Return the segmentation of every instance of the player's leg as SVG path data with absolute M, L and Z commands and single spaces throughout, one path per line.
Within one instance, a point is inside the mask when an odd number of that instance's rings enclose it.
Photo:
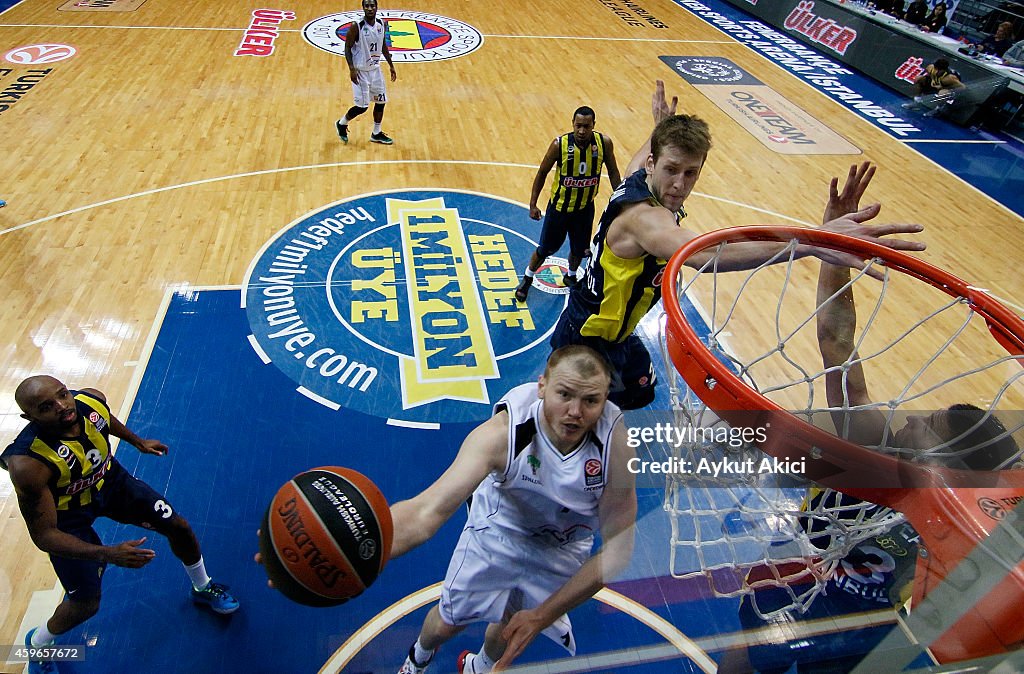
M 370 97 L 374 104 L 373 115 L 374 124 L 373 131 L 370 137 L 371 142 L 388 145 L 392 144 L 393 140 L 382 131 L 382 122 L 387 99 L 386 86 L 380 68 L 370 73 L 369 86 Z
M 650 355 L 640 339 L 635 334 L 629 336 L 626 340 L 605 351 L 612 365 L 613 372 L 619 376 L 613 378 L 611 390 L 608 399 L 624 410 L 638 409 L 653 403 L 655 396 L 656 377 Z
M 466 627 L 462 625 L 451 625 L 445 622 L 440 615 L 439 605 L 434 605 L 427 614 L 417 640 L 410 648 L 409 653 L 398 674 L 422 674 L 430 664 L 434 655 L 441 646 L 462 631 Z
M 565 285 L 570 287 L 576 284 L 578 277 L 578 269 L 585 255 L 590 241 L 594 215 L 594 205 L 592 203 L 571 214 L 571 221 L 568 225 L 567 229 L 570 246 L 570 253 L 568 259 L 568 273 L 565 279 Z
M 228 586 L 213 581 L 207 572 L 199 543 L 189 522 L 176 511 L 167 498 L 122 469 L 106 479 L 111 480 L 105 488 L 104 509 L 104 515 L 119 522 L 136 525 L 156 532 L 166 537 L 173 553 L 182 563 L 192 585 L 190 594 L 193 601 L 221 614 L 231 614 L 239 608 L 239 603 L 228 591 Z
M 357 82 L 352 83 L 353 100 L 354 104 L 346 113 L 342 118 L 336 121 L 336 129 L 340 138 L 344 143 L 348 144 L 348 126 L 351 121 L 360 115 L 366 112 L 370 104 L 369 80 L 364 72 L 359 71 L 357 75 Z
M 546 258 L 560 249 L 565 240 L 568 233 L 566 220 L 564 215 L 556 210 L 549 201 L 545 214 L 539 244 L 531 256 L 530 261 L 521 281 L 515 292 L 515 297 L 518 302 L 526 302 L 529 290 L 532 286 L 535 273 Z
M 95 615 L 99 611 L 101 592 L 101 583 L 106 564 L 98 561 L 65 558 L 51 555 L 50 560 L 58 579 L 65 591 L 63 601 L 56 608 L 50 618 L 27 632 L 24 644 L 29 647 L 44 647 L 53 644 L 59 636 L 66 633 Z M 102 542 L 91 525 L 93 520 L 91 513 L 75 513 L 65 518 L 58 514 L 58 526 L 62 531 L 94 545 L 102 545 Z M 52 662 L 29 662 L 29 674 L 48 674 L 58 671 Z

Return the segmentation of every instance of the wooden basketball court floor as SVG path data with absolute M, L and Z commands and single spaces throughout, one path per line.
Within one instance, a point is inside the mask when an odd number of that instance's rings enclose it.
M 317 611 L 294 606 L 262 586 L 261 570 L 251 562 L 259 516 L 275 487 L 297 471 L 324 463 L 349 465 L 370 474 L 390 498 L 408 497 L 439 474 L 486 405 L 433 402 L 426 383 L 418 407 L 408 405 L 397 366 L 377 369 L 377 380 L 339 382 L 356 357 L 333 341 L 333 380 L 261 351 L 278 345 L 252 306 L 259 276 L 272 266 L 275 244 L 328 218 L 345 225 L 333 233 L 370 251 L 388 247 L 387 202 L 430 199 L 430 209 L 456 208 L 481 236 L 502 232 L 517 270 L 540 228 L 524 216 L 531 182 L 547 142 L 568 130 L 572 111 L 583 103 L 597 110 L 597 129 L 612 137 L 622 169 L 650 131 L 650 96 L 655 78 L 712 127 L 715 145 L 689 206 L 688 226 L 698 231 L 757 222 L 814 225 L 820 217 L 829 178 L 864 158 L 881 165 L 867 198 L 883 202 L 882 222 L 922 222 L 927 259 L 1018 305 L 1024 296 L 1020 273 L 1021 217 L 899 140 L 880 130 L 669 0 L 493 3 L 453 0 L 384 6 L 400 19 L 442 27 L 467 46 L 478 31 L 483 42 L 469 53 L 398 59 L 383 128 L 396 140 L 390 148 L 369 143 L 369 114 L 352 123 L 350 144 L 340 143 L 333 123 L 352 103 L 342 58 L 307 42 L 302 29 L 322 17 L 359 8 L 321 2 L 272 7 L 273 53 L 235 56 L 260 4 L 210 2 L 184 6 L 164 0 L 70 3 L 25 0 L 0 13 L 2 135 L 0 235 L 3 353 L 0 393 L 5 444 L 22 428 L 12 391 L 26 375 L 49 372 L 75 387 L 99 387 L 131 428 L 169 442 L 172 454 L 163 460 L 118 453 L 124 464 L 171 497 L 197 528 L 212 574 L 230 584 L 244 605 L 232 620 L 220 620 L 186 605 L 184 575 L 161 540 L 156 561 L 143 571 L 111 570 L 101 612 L 74 635 L 91 646 L 87 662 L 62 664 L 62 671 L 312 671 L 339 666 L 344 643 L 360 645 L 345 671 L 396 671 L 446 565 L 459 525 L 450 523 L 431 544 L 393 563 L 374 589 L 341 609 Z M 588 603 L 575 617 L 582 652 L 637 650 L 655 654 L 645 665 L 608 664 L 609 671 L 710 671 L 735 625 L 735 602 L 723 605 L 699 593 L 630 611 L 613 601 Z M 784 154 L 773 151 L 665 64 L 660 56 L 727 58 L 856 148 L 856 154 Z M 0 644 L 14 644 L 60 600 L 50 566 L 28 537 L 8 477 L 0 472 Z M 531 332 L 492 337 L 501 375 L 482 384 L 485 399 L 537 375 L 561 295 L 531 295 Z M 665 577 L 657 489 L 641 494 L 647 516 L 631 577 Z M 304 316 L 325 337 L 387 349 L 389 326 L 341 326 L 323 301 Z M 482 630 L 446 647 L 435 669 L 452 672 L 458 651 L 478 646 Z M 394 602 L 403 602 L 372 636 L 348 638 Z M 696 656 L 679 658 L 668 632 L 697 640 Z M 560 650 L 537 641 L 524 664 L 560 658 Z M 98 528 L 105 541 L 124 540 L 135 533 L 113 525 Z M 644 610 L 669 619 L 670 626 L 635 617 Z M 339 384 L 344 405 L 331 407 L 332 384 Z M 520 328 L 528 319 L 486 316 Z M 588 671 L 578 662 L 560 671 Z

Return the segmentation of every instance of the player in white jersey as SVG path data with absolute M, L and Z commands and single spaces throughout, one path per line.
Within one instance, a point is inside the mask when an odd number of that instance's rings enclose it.
M 431 609 L 400 673 L 421 674 L 439 647 L 473 622 L 489 622 L 483 645 L 478 653 L 463 652 L 458 661 L 459 673 L 474 674 L 509 665 L 538 634 L 544 633 L 575 654 L 575 644 L 567 612 L 590 598 L 627 565 L 632 554 L 637 506 L 634 477 L 626 468 L 634 450 L 628 447 L 620 410 L 606 399 L 611 379 L 610 365 L 589 347 L 571 346 L 553 352 L 539 381 L 514 388 L 495 405 L 493 416 L 470 433 L 451 466 L 439 479 L 413 499 L 393 504 L 394 536 L 392 558 L 426 541 L 472 496 L 469 518 L 452 557 L 439 604 Z M 594 536 L 600 530 L 603 546 L 592 556 Z
M 389 145 L 394 141 L 382 131 L 381 126 L 387 97 L 384 79 L 379 64 L 382 55 L 390 68 L 391 82 L 396 81 L 397 75 L 387 43 L 385 22 L 377 19 L 377 0 L 362 0 L 364 18 L 353 24 L 345 34 L 345 55 L 349 68 L 352 85 L 354 104 L 343 117 L 336 122 L 337 131 L 342 141 L 348 143 L 348 124 L 355 118 L 367 111 L 372 100 L 374 105 L 373 116 L 374 128 L 370 138 L 371 142 Z

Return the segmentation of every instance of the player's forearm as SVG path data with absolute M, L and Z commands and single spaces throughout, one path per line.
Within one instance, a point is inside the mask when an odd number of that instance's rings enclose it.
M 546 177 L 546 173 L 540 173 L 539 171 L 535 177 L 531 190 L 530 205 L 531 208 L 537 207 L 543 188 Z
M 850 356 L 857 321 L 856 310 L 852 286 L 847 286 L 851 277 L 850 269 L 822 262 L 820 266 L 817 288 L 817 335 L 824 358 L 833 360 L 837 357 L 844 360 Z
M 695 269 L 700 268 L 709 263 L 716 254 L 718 259 L 713 268 L 723 272 L 749 270 L 768 263 L 773 264 L 783 262 L 789 259 L 790 253 L 784 252 L 787 244 L 777 242 L 755 241 L 753 242 L 736 242 L 726 244 L 719 253 L 717 248 L 702 251 L 690 257 L 686 262 L 687 266 Z M 805 257 L 811 253 L 799 246 L 793 254 L 794 258 Z
M 49 554 L 62 557 L 98 561 L 108 561 L 106 555 L 107 548 L 104 546 L 91 544 L 54 527 L 41 531 L 30 531 L 33 542 L 40 550 Z
M 403 555 L 427 541 L 435 534 L 448 518 L 444 514 L 424 507 L 414 499 L 397 502 L 391 506 L 391 511 L 394 530 L 391 554 L 392 558 Z
M 119 420 L 111 414 L 110 425 L 110 434 L 138 448 L 143 445 L 143 439 L 128 428 Z
M 629 550 L 610 548 L 606 546 L 599 552 L 588 560 L 570 580 L 538 607 L 545 617 L 547 624 L 551 624 L 560 616 L 572 610 L 592 597 L 625 569 L 628 564 L 632 548 L 630 543 Z

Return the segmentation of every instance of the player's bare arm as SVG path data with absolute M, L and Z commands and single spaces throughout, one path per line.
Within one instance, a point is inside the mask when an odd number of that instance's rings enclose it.
M 150 439 L 143 439 L 128 428 L 111 413 L 110 422 L 110 434 L 129 443 L 143 453 L 161 456 L 167 453 L 168 447 L 158 440 Z M 101 391 L 91 388 L 83 388 L 82 391 L 106 403 L 107 399 Z
M 358 72 L 354 66 L 353 57 L 353 49 L 358 39 L 358 25 L 354 22 L 346 32 L 345 45 L 345 57 L 349 68 L 350 80 L 354 83 L 358 83 Z
M 608 172 L 609 180 L 612 190 L 616 190 L 622 181 L 621 175 L 619 171 L 614 153 L 614 146 L 611 138 L 604 136 L 605 158 L 605 166 Z
M 382 54 L 388 64 L 390 71 L 390 78 L 393 83 L 397 80 L 397 73 L 393 63 L 391 54 L 386 39 L 382 42 Z
M 127 541 L 117 546 L 100 546 L 89 543 L 58 529 L 56 505 L 48 485 L 50 470 L 43 464 L 28 456 L 13 456 L 7 461 L 10 475 L 22 514 L 33 542 L 43 552 L 63 557 L 101 561 L 132 568 L 144 566 L 155 557 L 155 551 L 138 548 L 146 539 Z
M 817 337 L 825 371 L 826 397 L 829 407 L 838 408 L 863 406 L 871 402 L 864 371 L 856 349 L 856 336 L 857 316 L 850 269 L 821 262 L 817 287 Z M 841 193 L 838 189 L 838 178 L 833 178 L 830 184 L 830 195 L 823 217 L 826 221 L 858 210 L 860 201 L 875 173 L 875 167 L 869 162 L 851 166 Z M 883 436 L 886 425 L 884 414 L 876 410 L 857 411 L 855 419 L 839 411 L 833 412 L 833 420 L 839 433 L 860 444 L 874 444 Z M 840 367 L 848 361 L 850 365 L 845 372 Z
M 673 96 L 670 103 L 665 97 L 664 82 L 656 79 L 656 86 L 652 98 L 652 115 L 655 127 L 664 119 L 675 114 L 678 103 L 678 96 Z M 626 175 L 631 175 L 644 166 L 651 152 L 650 135 L 647 140 L 636 152 L 627 166 Z
M 418 495 L 408 500 L 395 503 L 391 508 L 394 529 L 393 544 L 391 552 L 392 558 L 402 555 L 426 541 L 465 503 L 482 480 L 495 471 L 502 471 L 506 468 L 508 427 L 509 421 L 507 413 L 501 412 L 476 428 L 466 437 L 454 461 L 440 478 Z
M 560 153 L 558 140 L 556 138 L 549 146 L 542 160 L 534 179 L 531 191 L 530 206 L 529 210 L 531 219 L 540 220 L 542 214 L 538 206 L 538 201 L 542 192 L 547 176 L 557 161 Z
M 602 544 L 600 550 L 586 562 L 568 582 L 536 608 L 519 611 L 511 617 L 502 634 L 507 643 L 506 650 L 493 671 L 498 671 L 510 665 L 539 633 L 561 616 L 595 595 L 608 582 L 624 570 L 632 557 L 637 506 L 634 475 L 627 468 L 629 459 L 635 456 L 635 451 L 628 446 L 625 428 L 620 418 L 613 433 L 610 453 L 608 481 L 598 505 Z

